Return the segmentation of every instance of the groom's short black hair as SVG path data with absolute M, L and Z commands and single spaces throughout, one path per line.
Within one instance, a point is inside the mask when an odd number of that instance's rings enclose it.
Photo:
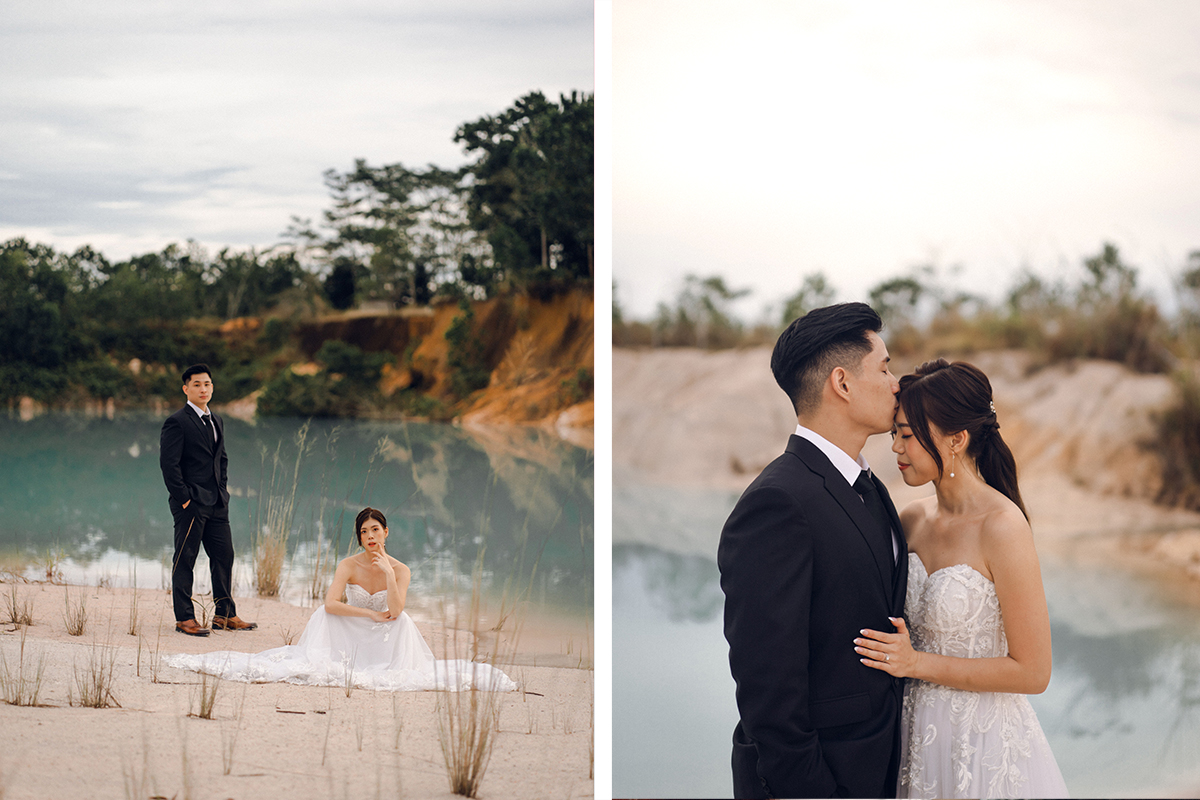
M 211 380 L 212 373 L 208 365 L 202 363 L 190 366 L 182 373 L 182 384 L 186 385 L 192 376 L 199 374 L 208 374 Z
M 833 369 L 838 366 L 858 373 L 862 360 L 873 348 L 867 332 L 881 332 L 883 325 L 880 316 L 868 305 L 856 301 L 816 309 L 794 320 L 778 338 L 771 359 L 771 367 L 777 382 L 790 399 L 797 414 L 813 412 L 820 403 L 823 384 Z

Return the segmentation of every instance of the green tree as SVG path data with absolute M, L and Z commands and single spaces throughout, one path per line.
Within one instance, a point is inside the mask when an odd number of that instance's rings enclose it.
M 870 290 L 868 294 L 870 304 L 880 315 L 887 325 L 898 327 L 910 326 L 915 323 L 919 304 L 924 297 L 931 296 L 929 288 L 915 275 L 891 278 L 881 282 Z
M 294 252 L 290 251 L 260 253 L 253 248 L 244 252 L 236 252 L 224 247 L 207 269 L 205 294 L 214 296 L 215 303 L 205 303 L 209 306 L 216 305 L 227 319 L 260 312 L 269 308 L 284 292 L 301 285 L 304 275 Z
M 732 302 L 750 293 L 750 288 L 731 289 L 722 276 L 715 275 L 704 278 L 689 273 L 685 278 L 683 287 L 677 295 L 674 310 L 661 302 L 658 307 L 654 326 L 656 344 L 712 348 L 727 347 L 736 344 L 744 327 L 733 315 L 730 307 Z
M 68 293 L 67 282 L 61 272 L 55 268 L 53 251 L 44 246 L 30 247 L 24 240 L 7 241 L 0 251 L 0 364 L 25 364 L 32 368 L 57 369 L 67 362 L 70 348 L 69 320 L 64 320 L 62 307 Z
M 1137 270 L 1121 261 L 1118 248 L 1114 245 L 1106 242 L 1098 254 L 1084 260 L 1086 275 L 1081 294 L 1081 299 L 1090 301 L 1119 299 L 1130 296 L 1136 287 L 1137 277 Z
M 785 301 L 782 313 L 782 324 L 786 326 L 796 319 L 817 308 L 826 306 L 833 302 L 837 292 L 829 284 L 823 272 L 817 272 L 806 275 L 803 279 L 800 289 Z
M 332 306 L 338 310 L 345 310 L 351 308 L 354 303 L 356 280 L 356 264 L 349 258 L 340 258 L 335 260 L 331 271 L 324 281 L 324 290 Z
M 594 96 L 585 94 L 560 95 L 558 103 L 548 101 L 542 93 L 534 92 L 518 99 L 510 109 L 461 126 L 454 137 L 476 160 L 466 168 L 469 218 L 475 229 L 487 235 L 495 260 L 490 278 L 518 286 L 545 280 L 568 282 L 592 280 L 594 269 L 593 189 Z
M 464 273 L 474 278 L 486 269 L 487 254 L 469 224 L 459 174 L 431 166 L 423 170 L 413 170 L 399 163 L 374 167 L 358 158 L 352 171 L 341 173 L 331 169 L 324 174 L 334 202 L 324 216 L 334 235 L 325 239 L 297 219 L 287 235 L 320 252 L 318 259 L 338 270 L 339 265 L 354 265 L 354 292 L 364 298 L 385 300 L 396 305 L 428 304 L 440 285 L 458 281 Z M 345 266 L 338 280 L 338 303 L 344 302 Z

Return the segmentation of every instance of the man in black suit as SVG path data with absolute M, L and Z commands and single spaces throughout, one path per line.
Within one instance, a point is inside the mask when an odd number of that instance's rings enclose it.
M 193 569 L 201 543 L 209 557 L 214 601 L 213 628 L 231 630 L 250 630 L 258 626 L 237 618 L 231 584 L 234 553 L 228 512 L 227 463 L 222 419 L 207 408 L 213 393 L 211 371 L 206 364 L 196 364 L 183 372 L 183 391 L 188 400 L 186 405 L 165 420 L 160 436 L 160 465 L 169 495 L 169 504 L 174 522 L 174 554 L 172 572 L 172 591 L 177 630 L 188 635 L 205 636 L 210 631 L 197 623 L 192 601 Z
M 814 310 L 791 324 L 777 340 L 771 363 L 777 382 L 793 402 L 799 424 L 784 453 L 766 467 L 741 496 L 723 530 L 717 555 L 725 601 L 725 629 L 740 718 L 733 735 L 734 797 L 895 797 L 903 682 L 861 663 L 853 642 L 861 629 L 894 630 L 890 619 L 902 616 L 907 582 L 907 549 L 896 511 L 882 483 L 871 474 L 861 451 L 869 435 L 891 431 L 899 386 L 890 369 L 879 316 L 863 303 L 850 303 Z

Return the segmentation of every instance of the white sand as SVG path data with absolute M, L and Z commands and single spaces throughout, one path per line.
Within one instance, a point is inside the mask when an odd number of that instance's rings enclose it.
M 256 632 L 215 632 L 205 639 L 176 634 L 167 591 L 139 591 L 140 638 L 127 634 L 133 590 L 16 583 L 19 603 L 32 600 L 35 624 L 26 629 L 25 664 L 46 660 L 38 708 L 0 704 L 0 798 L 136 797 L 246 798 L 333 798 L 452 797 L 439 743 L 437 703 L 449 696 L 438 692 L 384 693 L 279 684 L 220 683 L 212 720 L 188 716 L 197 710 L 201 675 L 163 667 L 152 681 L 153 654 L 233 649 L 254 652 L 283 645 L 285 630 L 297 636 L 312 611 L 269 600 L 238 597 L 239 616 L 260 623 Z M 500 695 L 499 732 L 478 796 L 487 799 L 535 797 L 591 797 L 592 679 L 590 641 L 581 641 L 553 620 L 527 620 L 512 663 L 501 665 L 525 690 Z M 77 672 L 85 673 L 91 655 L 114 647 L 113 693 L 121 708 L 96 709 L 71 706 Z M 68 636 L 63 619 L 64 592 L 86 593 L 88 624 L 83 637 Z M 0 650 L 11 673 L 18 667 L 21 627 L 8 623 L 0 628 Z M 447 657 L 452 634 L 429 619 L 413 616 L 437 656 Z M 230 773 L 225 775 L 222 746 L 236 734 Z M 0 586 L 0 617 L 6 618 L 10 584 Z

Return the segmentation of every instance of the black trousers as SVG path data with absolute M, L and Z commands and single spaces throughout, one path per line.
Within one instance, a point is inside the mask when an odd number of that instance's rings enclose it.
M 177 622 L 197 618 L 192 601 L 193 571 L 201 544 L 209 559 L 215 609 L 214 616 L 231 617 L 236 615 L 231 583 L 234 554 L 228 508 L 199 505 L 193 500 L 185 510 L 172 501 L 170 505 L 174 521 L 174 556 L 172 564 L 172 591 L 174 612 Z

